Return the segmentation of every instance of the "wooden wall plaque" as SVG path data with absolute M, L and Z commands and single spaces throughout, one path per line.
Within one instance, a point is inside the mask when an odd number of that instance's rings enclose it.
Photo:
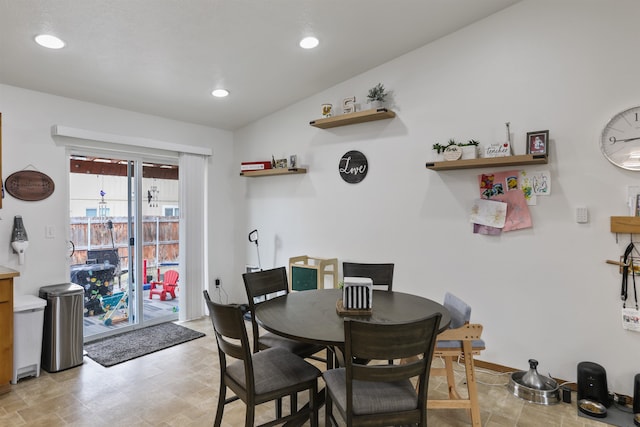
M 45 174 L 38 171 L 30 170 L 22 170 L 12 174 L 5 180 L 5 191 L 15 198 L 25 201 L 39 201 L 47 198 L 54 192 L 55 186 L 53 180 Z

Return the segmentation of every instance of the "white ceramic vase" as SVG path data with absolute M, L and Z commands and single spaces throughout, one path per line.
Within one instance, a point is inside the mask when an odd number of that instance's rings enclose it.
M 376 109 L 383 108 L 383 104 L 382 101 L 373 100 L 375 101 L 370 101 L 370 108 L 372 109 Z
M 476 159 L 478 153 L 477 146 L 473 145 L 468 145 L 470 146 L 464 146 L 460 147 L 462 150 L 462 159 Z

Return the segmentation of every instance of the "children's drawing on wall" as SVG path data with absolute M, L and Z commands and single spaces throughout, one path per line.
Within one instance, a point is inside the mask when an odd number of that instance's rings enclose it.
M 499 229 L 503 228 L 506 220 L 507 207 L 507 203 L 486 199 L 476 199 L 472 207 L 472 211 L 470 221 L 475 224 L 490 226 Z
M 475 221 L 472 212 L 472 221 L 474 224 L 474 233 L 493 235 L 500 234 L 501 230 L 505 232 L 532 227 L 532 222 L 524 191 L 513 191 L 516 189 L 522 189 L 521 185 L 522 175 L 519 171 L 506 171 L 487 174 L 478 175 L 478 181 L 481 199 L 489 199 L 493 201 L 498 201 L 506 204 L 506 215 L 503 227 L 495 227 L 485 223 L 480 223 Z
M 491 198 L 493 195 L 493 189 L 494 175 L 487 175 L 483 174 L 480 178 L 480 187 L 481 195 L 485 198 Z
M 536 172 L 530 175 L 531 177 L 533 190 L 534 194 L 542 196 L 551 194 L 551 184 L 550 175 L 549 171 L 542 171 L 540 172 Z
M 524 171 L 520 171 L 519 182 L 519 187 L 522 191 L 526 201 L 527 205 L 537 205 L 537 199 L 533 189 L 533 182 L 531 177 L 527 172 L 523 170 Z

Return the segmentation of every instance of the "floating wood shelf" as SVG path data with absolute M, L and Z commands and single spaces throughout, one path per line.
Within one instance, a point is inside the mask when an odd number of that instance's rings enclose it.
M 246 171 L 240 172 L 240 176 L 251 177 L 257 177 L 270 176 L 281 175 L 304 174 L 308 173 L 306 168 L 274 168 L 272 169 L 259 170 L 251 171 Z
M 426 168 L 437 171 L 463 169 L 468 169 L 486 167 L 509 166 L 534 165 L 539 164 L 548 164 L 548 159 L 547 155 L 539 155 L 528 154 L 524 155 L 515 155 L 502 157 L 470 159 L 450 161 L 426 162 Z
M 397 115 L 394 112 L 385 108 L 379 108 L 377 109 L 371 109 L 353 113 L 349 113 L 332 117 L 319 119 L 311 121 L 309 125 L 324 129 L 348 125 L 393 118 Z
M 611 232 L 616 233 L 621 233 L 640 234 L 640 217 L 628 216 L 612 216 L 610 220 L 610 224 Z

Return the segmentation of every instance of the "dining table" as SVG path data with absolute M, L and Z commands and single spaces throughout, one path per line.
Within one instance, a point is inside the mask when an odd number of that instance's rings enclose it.
M 420 296 L 394 291 L 374 290 L 370 313 L 359 312 L 355 314 L 345 312 L 339 308 L 338 301 L 342 299 L 342 289 L 316 289 L 288 293 L 270 299 L 259 304 L 255 308 L 256 319 L 261 327 L 270 332 L 288 338 L 310 343 L 319 344 L 327 347 L 327 368 L 331 369 L 335 366 L 344 366 L 344 319 L 348 317 L 371 322 L 408 322 L 418 320 L 438 313 L 442 315 L 438 329 L 439 333 L 449 327 L 451 319 L 448 310 L 440 303 Z M 302 425 L 299 420 L 286 423 L 283 427 L 296 427 Z M 324 405 L 325 393 L 320 390 L 318 398 L 320 405 Z M 333 426 L 337 424 L 332 416 Z
M 442 304 L 424 297 L 396 291 L 373 290 L 371 312 L 364 314 L 338 313 L 337 303 L 342 297 L 342 289 L 317 289 L 289 293 L 266 301 L 257 306 L 255 315 L 260 326 L 270 332 L 288 338 L 340 349 L 344 348 L 344 318 L 349 317 L 370 322 L 411 322 L 438 313 L 442 314 L 439 326 L 439 333 L 448 328 L 450 321 L 450 314 Z

